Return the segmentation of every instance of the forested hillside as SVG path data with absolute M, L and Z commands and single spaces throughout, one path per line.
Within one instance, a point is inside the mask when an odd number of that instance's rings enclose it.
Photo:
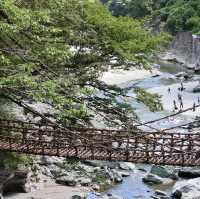
M 131 16 L 135 18 L 139 18 L 148 16 L 152 17 L 154 23 L 164 23 L 164 29 L 174 33 L 181 31 L 191 31 L 196 34 L 200 33 L 200 0 L 143 0 L 139 1 L 135 0 L 107 0 L 102 1 L 107 4 L 112 11 L 113 11 L 115 15 Z

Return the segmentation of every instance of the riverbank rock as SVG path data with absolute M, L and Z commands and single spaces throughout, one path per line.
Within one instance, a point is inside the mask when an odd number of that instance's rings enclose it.
M 184 78 L 186 80 L 190 79 L 194 76 L 190 73 L 184 72 L 180 72 L 176 74 L 176 77 L 179 78 Z
M 179 169 L 178 174 L 179 177 L 187 179 L 196 178 L 200 177 L 200 170 L 195 169 L 197 170 L 191 169 L 182 169 L 184 170 L 180 170 Z
M 120 162 L 119 165 L 119 169 L 124 170 L 133 170 L 131 171 L 135 170 L 136 167 L 134 163 L 124 162 Z
M 79 177 L 78 182 L 83 186 L 90 186 L 92 183 L 92 179 L 84 177 L 80 178 Z
M 190 180 L 177 182 L 174 187 L 173 190 L 172 197 L 173 195 L 174 199 L 185 199 L 200 198 L 200 178 L 195 178 Z M 178 195 L 182 197 L 174 197 L 174 195 Z
M 153 165 L 150 171 L 150 173 L 158 176 L 162 178 L 170 178 L 174 180 L 177 180 L 177 176 L 176 175 L 173 171 L 173 170 L 170 169 L 163 166 L 161 166 Z
M 162 184 L 163 183 L 163 179 L 156 175 L 152 174 L 149 174 L 142 179 L 144 183 L 151 185 L 155 185 Z
M 121 173 L 116 170 L 117 169 L 112 169 L 105 167 L 104 169 L 106 174 L 110 179 L 112 181 L 116 183 L 121 183 L 123 180 Z
M 100 191 L 100 186 L 97 184 L 93 184 L 92 187 L 93 190 L 96 191 Z
M 84 199 L 84 198 L 83 194 L 77 194 L 75 195 L 74 195 L 70 198 L 75 199 Z
M 31 173 L 28 171 L 10 171 L 10 173 L 13 173 L 13 177 L 8 180 L 3 186 L 2 188 L 3 192 L 8 193 L 8 192 L 13 193 L 27 193 L 31 191 Z M 0 174 L 1 175 L 6 171 L 1 171 Z M 8 172 L 7 170 L 6 172 Z
M 119 174 L 123 177 L 129 177 L 130 175 L 130 173 L 125 171 L 119 171 Z
M 56 183 L 59 184 L 69 186 L 74 186 L 72 187 L 76 186 L 78 181 L 76 181 L 78 180 L 73 177 L 64 176 L 56 179 Z
M 160 196 L 167 196 L 167 193 L 159 190 L 155 190 L 155 195 Z
M 193 90 L 194 93 L 200 92 L 200 85 L 197 85 Z
M 182 192 L 178 190 L 174 191 L 176 192 L 173 192 L 171 196 L 172 196 L 172 199 L 181 199 L 182 197 Z

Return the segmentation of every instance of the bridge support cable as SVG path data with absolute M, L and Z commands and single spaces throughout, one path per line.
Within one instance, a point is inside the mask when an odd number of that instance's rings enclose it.
M 181 110 L 175 113 L 171 114 L 167 116 L 161 117 L 157 119 L 141 123 L 142 124 L 135 125 L 135 127 L 138 127 L 153 123 L 163 120 L 176 116 L 186 112 L 190 111 L 194 109 L 194 106 L 188 108 L 187 109 Z M 199 105 L 195 105 L 195 109 L 196 108 L 200 107 L 200 103 Z

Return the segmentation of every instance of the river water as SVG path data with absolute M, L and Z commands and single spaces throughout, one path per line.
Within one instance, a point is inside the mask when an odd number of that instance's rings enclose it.
M 147 78 L 138 82 L 129 82 L 127 86 L 130 88 L 128 94 L 130 96 L 135 96 L 132 88 L 136 86 L 146 89 L 148 91 L 162 95 L 162 99 L 164 110 L 160 112 L 152 113 L 144 104 L 138 103 L 131 99 L 128 99 L 131 104 L 142 121 L 147 121 L 162 117 L 162 116 L 169 115 L 173 110 L 173 100 L 177 100 L 177 96 L 180 91 L 178 89 L 180 85 L 181 80 L 176 77 L 176 74 L 180 72 L 188 72 L 186 68 L 185 70 L 182 65 L 175 64 L 166 63 L 166 62 L 164 63 L 160 63 L 160 76 Z M 108 192 L 122 197 L 126 199 L 150 199 L 154 192 L 158 187 L 154 187 L 146 186 L 142 181 L 142 177 L 147 173 L 138 168 L 142 168 L 148 171 L 151 166 L 149 165 L 136 165 L 136 170 L 132 173 L 130 177 L 124 179 L 123 183 L 116 186 L 110 190 Z M 174 126 L 186 123 L 190 121 L 195 118 L 195 116 L 199 115 L 200 110 L 198 108 L 195 112 L 191 111 L 184 114 L 179 115 L 176 117 L 161 121 L 150 125 L 160 129 Z M 185 89 L 181 94 L 183 96 L 184 108 L 191 107 L 195 101 L 196 105 L 199 94 L 193 94 L 192 90 L 198 83 L 199 75 L 194 75 L 192 79 L 186 82 L 183 82 Z M 160 187 L 158 188 L 165 191 L 170 192 L 173 185 L 165 187 Z M 170 88 L 172 92 L 168 93 L 168 88 Z M 178 131 L 184 131 L 184 129 L 178 129 Z

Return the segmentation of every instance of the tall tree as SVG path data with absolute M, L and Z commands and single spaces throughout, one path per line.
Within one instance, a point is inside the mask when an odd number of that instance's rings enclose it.
M 128 17 L 123 17 L 115 18 L 99 1 L 84 0 L 86 1 L 76 0 L 4 0 L 0 2 L 0 93 L 3 97 L 22 105 L 28 102 L 43 102 L 52 106 L 55 110 L 54 117 L 59 121 L 65 124 L 72 124 L 78 123 L 82 125 L 87 124 L 96 115 L 113 125 L 130 125 L 134 116 L 132 109 L 126 105 L 119 103 L 115 98 L 124 93 L 118 88 L 109 86 L 98 80 L 98 76 L 106 69 L 106 65 L 110 64 L 110 58 L 115 55 L 121 63 L 131 60 L 138 65 L 145 65 L 147 58 L 165 38 L 162 34 L 157 36 L 152 36 L 148 31 L 144 29 L 141 23 Z

